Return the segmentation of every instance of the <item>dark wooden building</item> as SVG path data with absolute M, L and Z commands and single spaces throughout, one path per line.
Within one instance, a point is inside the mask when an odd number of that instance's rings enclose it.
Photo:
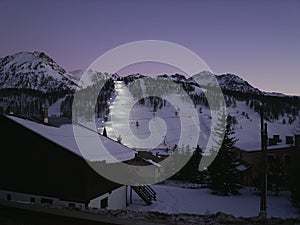
M 267 163 L 269 188 L 271 188 L 272 182 L 274 182 L 274 176 L 280 185 L 284 189 L 289 189 L 292 181 L 291 176 L 292 171 L 294 168 L 295 164 L 298 164 L 300 150 L 300 146 L 290 141 L 291 137 L 286 137 L 286 143 L 279 142 L 274 139 L 274 143 L 272 142 L 267 148 Z M 259 187 L 261 183 L 262 159 L 262 151 L 259 149 L 237 149 L 237 155 L 240 160 L 245 162 L 249 165 L 248 169 L 243 171 L 241 178 L 241 183 L 246 186 Z
M 55 141 L 55 138 L 66 138 L 66 142 L 72 142 L 76 140 L 64 132 L 60 133 L 58 128 L 51 127 L 48 125 L 40 124 L 21 118 L 16 118 L 12 116 L 0 115 L 0 134 L 1 140 L 0 155 L 0 198 L 8 200 L 53 204 L 60 204 L 79 207 L 114 208 L 122 208 L 126 207 L 127 195 L 127 190 L 126 186 L 115 183 L 102 177 L 91 168 L 77 150 L 71 149 L 63 144 Z M 106 142 L 112 142 L 111 146 L 127 151 L 127 156 L 129 160 L 135 156 L 133 151 L 111 140 L 105 139 Z

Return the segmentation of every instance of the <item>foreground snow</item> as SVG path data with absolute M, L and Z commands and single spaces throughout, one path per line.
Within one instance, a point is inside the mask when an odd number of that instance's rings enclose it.
M 167 213 L 173 213 L 205 214 L 216 213 L 220 211 L 239 217 L 250 217 L 257 216 L 259 212 L 260 201 L 260 197 L 253 192 L 249 190 L 244 189 L 241 191 L 241 195 L 227 197 L 212 195 L 210 189 L 192 189 L 182 188 L 160 185 L 153 185 L 153 189 L 157 192 L 158 200 L 148 207 L 133 191 L 133 203 L 126 209 L 137 211 L 155 211 Z M 289 197 L 289 193 L 285 192 L 281 192 L 278 196 L 269 195 L 267 200 L 268 202 L 268 217 L 293 218 L 298 217 L 297 209 L 292 206 Z

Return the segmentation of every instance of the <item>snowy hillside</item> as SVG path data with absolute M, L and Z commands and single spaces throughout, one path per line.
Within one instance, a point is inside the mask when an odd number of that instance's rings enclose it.
M 151 100 L 147 99 L 141 104 L 133 104 L 134 100 L 134 96 L 124 81 L 116 81 L 115 88 L 117 96 L 110 105 L 110 113 L 108 117 L 108 121 L 104 124 L 110 137 L 116 140 L 118 136 L 122 136 L 122 143 L 134 148 L 139 147 L 150 135 L 161 135 L 161 142 L 157 144 L 156 148 L 163 149 L 172 149 L 178 142 L 180 137 L 188 141 L 195 133 L 188 124 L 182 126 L 180 122 L 181 116 L 185 116 L 169 103 L 158 99 Z M 227 114 L 233 124 L 238 140 L 236 146 L 246 150 L 260 150 L 260 115 L 257 111 L 257 106 L 261 101 L 250 97 L 243 99 L 230 95 L 225 95 L 225 100 L 227 104 Z M 278 117 L 272 111 L 266 111 L 266 121 L 269 127 L 268 132 L 269 137 L 279 134 L 283 145 L 285 142 L 285 136 L 292 136 L 299 133 L 300 125 L 299 111 L 292 113 L 279 113 Z M 208 104 L 203 101 L 201 97 L 205 91 L 198 87 L 188 91 L 195 101 L 195 107 L 198 113 L 200 132 L 198 143 L 201 148 L 205 150 L 211 130 L 210 127 L 212 122 L 211 111 Z M 242 90 L 250 90 L 251 86 L 247 83 L 233 75 L 234 83 L 239 83 L 241 87 L 246 87 Z M 225 75 L 218 78 L 227 88 L 230 83 Z M 271 104 L 283 104 L 287 99 L 279 99 L 277 103 L 273 103 L 273 99 L 270 100 Z M 292 105 L 291 107 L 299 110 L 299 100 L 296 105 Z M 151 123 L 156 125 L 157 129 L 150 130 Z M 182 129 L 186 129 L 188 133 L 181 134 Z M 182 81 L 182 76 L 178 78 Z M 158 92 L 160 87 L 156 87 Z M 173 75 L 172 79 L 177 78 Z M 166 76 L 160 76 L 168 79 Z M 162 121 L 156 118 L 164 119 Z M 141 85 L 142 89 L 146 88 Z M 166 135 L 163 131 L 166 130 Z M 254 87 L 252 91 L 256 90 Z M 128 132 L 128 125 L 130 129 Z
M 236 118 L 236 123 L 234 127 L 236 134 L 238 140 L 236 144 L 239 148 L 247 150 L 258 150 L 261 148 L 260 137 L 260 115 L 248 106 L 247 106 L 246 102 L 242 101 L 237 101 L 235 107 L 227 107 L 227 113 L 232 117 Z M 268 136 L 273 138 L 273 135 L 279 135 L 283 142 L 277 146 L 285 145 L 285 136 L 293 136 L 300 133 L 297 130 L 300 125 L 300 120 L 299 115 L 292 124 L 288 123 L 283 123 L 282 121 L 287 119 L 288 117 L 284 115 L 277 120 L 271 121 L 266 121 L 268 125 Z
M 61 115 L 61 103 L 65 96 L 74 92 L 75 88 L 77 87 L 76 80 L 66 70 L 61 67 L 52 59 L 44 53 L 40 52 L 21 52 L 0 59 L 0 91 L 1 95 L 0 100 L 0 113 L 7 113 L 12 112 L 18 114 L 34 116 L 40 116 L 43 111 L 43 108 L 49 108 L 49 115 Z
M 66 70 L 61 67 L 52 59 L 43 52 L 21 52 L 0 59 L 0 89 L 26 89 L 37 90 L 43 92 L 43 93 L 59 91 L 67 91 L 74 90 L 76 86 L 75 84 L 75 80 Z

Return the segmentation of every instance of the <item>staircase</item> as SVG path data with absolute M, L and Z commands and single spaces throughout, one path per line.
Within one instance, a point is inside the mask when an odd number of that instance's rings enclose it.
M 148 185 L 142 184 L 144 182 L 141 182 L 142 180 L 141 176 L 140 178 L 135 172 L 134 174 L 132 174 L 138 182 L 139 183 L 135 186 L 131 186 L 131 188 L 147 203 L 145 204 L 151 205 L 152 203 L 152 201 L 156 201 L 156 195 L 157 195 L 155 191 Z

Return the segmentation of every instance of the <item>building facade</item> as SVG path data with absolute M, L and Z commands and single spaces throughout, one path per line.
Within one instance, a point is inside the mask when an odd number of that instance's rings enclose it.
M 118 209 L 125 208 L 127 204 L 127 186 L 112 182 L 95 172 L 77 150 L 70 149 L 70 142 L 74 141 L 65 130 L 61 131 L 59 127 L 55 128 L 44 124 L 40 124 L 21 118 L 17 118 L 10 116 L 0 115 L 0 134 L 1 138 L 0 159 L 0 199 L 23 202 L 43 204 L 54 204 L 72 207 L 82 207 L 105 208 Z M 123 158 L 131 159 L 136 155 L 133 151 L 111 140 L 107 139 L 105 141 L 113 148 L 120 148 L 121 152 Z M 62 142 L 56 142 L 54 138 L 60 138 Z M 69 143 L 64 146 L 63 143 Z M 127 157 L 123 155 L 127 153 Z M 113 152 L 118 152 L 114 149 Z
M 295 166 L 298 162 L 298 157 L 300 150 L 300 146 L 296 146 L 294 142 L 290 143 L 272 143 L 267 148 L 267 165 L 268 181 L 269 189 L 272 189 L 272 183 L 278 183 L 282 189 L 289 189 L 292 182 L 291 175 Z M 262 159 L 262 152 L 260 149 L 252 150 L 238 149 L 236 150 L 239 160 L 245 162 L 249 165 L 248 169 L 244 170 L 241 174 L 241 184 L 250 187 L 259 187 L 261 183 Z M 290 138 L 286 139 L 290 141 Z

